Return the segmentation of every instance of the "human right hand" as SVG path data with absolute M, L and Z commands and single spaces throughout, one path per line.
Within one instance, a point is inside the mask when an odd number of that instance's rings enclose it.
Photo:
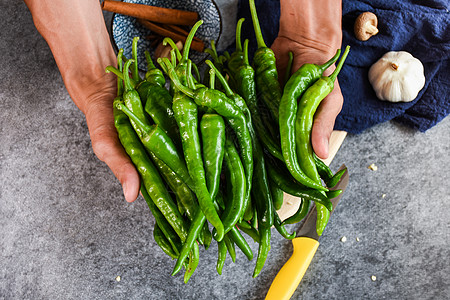
M 85 0 L 70 1 L 60 0 L 24 0 L 32 14 L 36 28 L 48 43 L 59 69 L 68 92 L 75 104 L 85 115 L 91 139 L 93 151 L 99 159 L 107 164 L 122 185 L 126 201 L 133 202 L 138 196 L 140 186 L 138 173 L 121 145 L 114 125 L 113 108 L 113 101 L 117 92 L 116 77 L 112 74 L 106 74 L 105 69 L 108 65 L 117 65 L 116 57 L 105 24 L 99 1 Z

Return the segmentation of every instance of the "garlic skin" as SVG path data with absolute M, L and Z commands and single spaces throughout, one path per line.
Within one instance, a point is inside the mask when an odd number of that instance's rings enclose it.
M 379 99 L 392 102 L 410 102 L 416 98 L 420 90 L 424 87 L 425 83 L 424 69 L 420 60 L 414 57 L 409 53 L 405 51 L 389 51 L 370 67 L 368 75 L 369 80 Z

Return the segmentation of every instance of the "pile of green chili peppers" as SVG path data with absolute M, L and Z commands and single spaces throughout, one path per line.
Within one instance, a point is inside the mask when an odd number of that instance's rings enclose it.
M 120 142 L 135 166 L 141 178 L 141 193 L 155 219 L 153 234 L 156 242 L 167 255 L 176 260 L 172 275 L 185 268 L 184 282 L 188 282 L 199 262 L 199 246 L 208 249 L 214 240 L 218 248 L 217 272 L 221 274 L 228 253 L 234 263 L 237 246 L 249 260 L 253 259 L 252 249 L 244 236 L 250 237 L 253 242 L 259 244 L 253 277 L 261 273 L 270 249 L 272 226 L 286 239 L 295 238 L 295 232 L 288 232 L 284 225 L 297 223 L 304 218 L 314 202 L 318 210 L 317 233 L 321 234 L 327 223 L 332 206 L 331 200 L 343 191 L 328 189 L 337 184 L 345 170 L 333 174 L 329 167 L 314 155 L 310 141 L 311 129 L 315 111 L 322 100 L 332 91 L 334 82 L 348 53 L 347 48 L 333 73 L 327 78 L 321 74 L 340 57 L 340 50 L 324 65 L 305 64 L 288 78 L 283 87 L 279 84 L 274 53 L 264 44 L 254 2 L 250 0 L 250 6 L 258 47 L 250 64 L 248 52 L 248 40 L 241 42 L 241 29 L 244 18 L 238 21 L 236 31 L 236 50 L 232 53 L 218 54 L 213 40 L 210 48 L 205 50 L 212 58 L 206 62 L 207 70 L 202 79 L 197 67 L 189 58 L 189 49 L 193 38 L 202 21 L 198 21 L 192 28 L 181 53 L 169 37 L 163 40 L 173 48 L 170 58 L 158 58 L 156 67 L 149 53 L 145 53 L 147 65 L 145 74 L 138 70 L 137 51 L 138 36 L 132 40 L 132 58 L 124 58 L 122 49 L 118 51 L 117 66 L 107 66 L 106 71 L 117 75 L 117 96 L 113 103 L 115 124 Z M 281 220 L 277 212 L 282 206 L 285 193 L 301 198 L 299 210 L 285 220 Z

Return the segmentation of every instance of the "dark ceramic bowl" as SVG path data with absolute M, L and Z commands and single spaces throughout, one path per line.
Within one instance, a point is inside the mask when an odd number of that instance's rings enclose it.
M 216 3 L 212 0 L 125 0 L 124 2 L 144 4 L 161 7 L 177 9 L 189 11 L 196 11 L 199 15 L 199 19 L 203 20 L 203 24 L 199 28 L 196 33 L 196 37 L 200 38 L 205 43 L 205 47 L 209 47 L 212 40 L 217 43 L 221 34 L 222 26 L 220 14 Z M 132 50 L 132 41 L 134 37 L 139 37 L 138 47 L 137 51 L 138 57 L 139 70 L 146 70 L 146 62 L 144 53 L 147 49 L 153 57 L 155 49 L 151 47 L 151 41 L 145 37 L 151 36 L 151 31 L 137 22 L 136 18 L 118 14 L 114 14 L 112 18 L 111 29 L 113 43 L 116 51 L 123 48 L 125 57 L 131 58 Z M 191 49 L 189 58 L 195 63 L 198 63 L 205 59 L 207 54 L 200 52 Z

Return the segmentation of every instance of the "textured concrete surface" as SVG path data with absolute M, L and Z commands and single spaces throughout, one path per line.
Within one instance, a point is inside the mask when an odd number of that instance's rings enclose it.
M 221 277 L 215 271 L 217 251 L 215 246 L 200 252 L 200 264 L 187 286 L 180 275 L 169 276 L 174 263 L 156 245 L 152 236 L 154 220 L 142 198 L 130 205 L 124 201 L 120 185 L 106 165 L 99 161 L 93 154 L 84 117 L 68 96 L 48 47 L 35 29 L 26 6 L 20 1 L 4 1 L 0 2 L 0 49 L 3 58 L 0 70 L 1 167 L 0 220 L 0 299 L 263 299 L 273 278 L 292 251 L 291 243 L 273 232 L 272 248 L 262 274 L 254 280 L 251 276 L 255 261 L 248 261 L 238 250 L 235 264 L 228 257 Z M 450 273 L 450 214 L 449 210 L 450 118 L 425 133 L 419 133 L 390 122 L 378 125 L 359 135 L 349 135 L 331 165 L 334 171 L 344 162 L 351 172 L 349 187 L 321 240 L 321 244 L 303 280 L 292 299 L 448 299 L 450 291 L 446 276 Z M 366 168 L 373 163 L 378 166 L 377 172 Z M 256 253 L 257 244 L 250 244 Z

